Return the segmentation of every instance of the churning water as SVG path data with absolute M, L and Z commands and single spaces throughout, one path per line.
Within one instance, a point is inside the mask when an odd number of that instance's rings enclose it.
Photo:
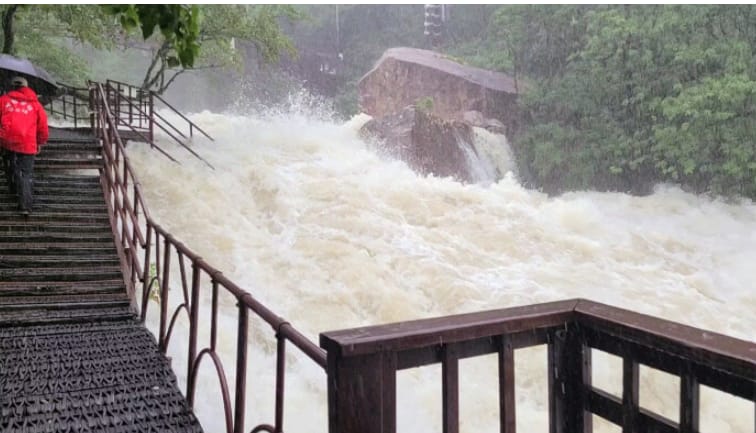
M 756 205 L 749 201 L 729 203 L 685 193 L 674 187 L 659 187 L 651 197 L 635 197 L 619 193 L 575 192 L 552 198 L 521 186 L 512 173 L 499 181 L 465 185 L 449 179 L 421 176 L 357 137 L 364 115 L 343 123 L 308 114 L 224 115 L 205 112 L 191 117 L 217 140 L 194 139 L 193 148 L 217 168 L 213 170 L 178 147 L 163 143 L 182 165 L 175 164 L 140 143 L 128 148 L 154 218 L 204 259 L 315 341 L 322 331 L 582 297 L 753 341 L 756 328 Z M 289 345 L 285 430 L 291 432 L 323 432 L 327 431 L 326 379 L 323 371 Z M 398 374 L 399 432 L 440 432 L 440 367 L 425 367 Z M 461 361 L 461 416 L 463 432 L 495 432 L 498 418 L 495 357 Z M 546 358 L 543 348 L 516 351 L 518 431 L 547 433 Z M 274 347 L 269 326 L 252 322 L 247 428 L 273 421 Z M 754 424 L 752 403 L 703 388 L 702 432 L 750 432 Z M 677 421 L 679 381 L 641 367 L 641 405 Z M 225 431 L 215 372 L 207 361 L 202 367 L 197 402 L 199 416 L 207 432 Z M 225 302 L 220 343 L 232 390 L 236 313 L 232 299 Z M 617 394 L 620 389 L 619 360 L 594 354 L 594 384 Z M 501 149 L 496 168 L 506 170 L 512 166 L 503 138 L 479 131 L 478 146 Z M 183 343 L 179 334 L 171 341 L 176 371 L 184 384 Z M 620 431 L 598 420 L 596 431 Z M 479 170 L 490 174 L 490 165 Z

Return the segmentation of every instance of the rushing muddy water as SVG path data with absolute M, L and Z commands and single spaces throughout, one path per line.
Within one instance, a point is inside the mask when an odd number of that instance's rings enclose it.
M 582 297 L 749 340 L 756 334 L 756 205 L 749 201 L 730 203 L 685 193 L 674 187 L 660 186 L 651 197 L 635 197 L 619 193 L 576 192 L 554 197 L 523 188 L 512 173 L 499 181 L 465 185 L 449 179 L 420 176 L 356 135 L 364 116 L 342 123 L 309 114 L 224 115 L 204 112 L 191 117 L 217 140 L 195 139 L 191 145 L 217 169 L 213 170 L 167 141 L 164 146 L 182 162 L 176 165 L 141 143 L 128 146 L 153 217 L 203 258 L 315 341 L 321 331 Z M 289 346 L 285 430 L 289 432 L 326 432 L 325 373 Z M 427 367 L 399 373 L 399 432 L 440 432 L 440 367 Z M 496 432 L 498 419 L 495 358 L 487 357 L 461 362 L 462 432 Z M 547 432 L 545 350 L 538 348 L 516 352 L 518 431 Z M 258 423 L 273 423 L 273 357 L 275 350 L 269 327 L 252 323 L 247 431 Z M 702 391 L 701 431 L 715 433 L 753 431 L 753 404 L 706 389 Z M 660 373 L 641 368 L 641 404 L 677 421 L 679 383 Z M 197 400 L 199 416 L 208 433 L 225 429 L 215 373 L 209 361 L 203 364 Z M 220 345 L 232 388 L 237 313 L 232 299 L 222 298 Z M 598 353 L 594 357 L 594 383 L 610 391 L 619 392 L 618 360 Z M 496 166 L 504 172 L 513 166 L 504 139 L 478 130 L 478 146 L 489 149 Z M 183 387 L 186 363 L 182 360 L 184 329 L 179 329 L 170 349 Z M 598 420 L 595 431 L 621 431 Z M 481 177 L 493 169 L 483 166 Z

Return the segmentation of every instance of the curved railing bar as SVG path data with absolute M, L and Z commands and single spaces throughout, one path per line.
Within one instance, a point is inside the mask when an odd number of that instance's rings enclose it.
M 144 321 L 145 319 L 147 305 L 149 301 L 149 295 L 152 290 L 153 284 L 157 282 L 159 286 L 159 281 L 157 276 L 152 277 L 148 286 L 148 290 L 145 290 L 142 295 L 141 320 Z
M 218 357 L 216 353 L 209 348 L 204 348 L 198 355 L 194 362 L 195 368 L 191 379 L 193 383 L 196 383 L 196 379 L 200 364 L 204 355 L 209 355 L 213 361 L 221 384 L 221 391 L 223 395 L 224 405 L 224 411 L 226 419 L 226 427 L 227 433 L 233 433 L 233 426 L 230 403 L 230 395 L 229 393 L 222 362 Z M 187 394 L 192 393 L 192 398 L 196 388 L 191 390 L 187 390 Z
M 170 339 L 172 335 L 172 331 L 176 320 L 178 316 L 182 309 L 189 317 L 189 311 L 187 306 L 184 302 L 176 308 L 173 314 L 168 328 L 164 339 L 166 348 L 169 346 Z
M 256 433 L 260 432 L 265 431 L 269 433 L 277 433 L 274 427 L 268 424 L 260 424 L 250 431 L 250 433 Z
M 289 325 L 287 321 L 277 315 L 258 301 L 250 294 L 239 287 L 218 270 L 202 260 L 197 260 L 196 265 L 203 271 L 209 275 L 217 274 L 216 278 L 222 286 L 242 303 L 254 312 L 274 329 L 279 331 L 283 335 L 304 353 L 323 368 L 327 367 L 326 352 L 307 338 L 293 327 Z M 176 241 L 175 237 L 158 224 L 152 223 L 153 229 L 164 238 L 169 240 L 176 250 L 181 252 L 191 259 L 199 257 L 185 246 Z
M 178 250 L 177 252 L 180 270 L 181 280 L 182 291 L 184 296 L 184 302 L 189 306 L 189 295 L 187 290 L 187 286 L 188 286 L 185 266 L 184 261 L 184 257 Z

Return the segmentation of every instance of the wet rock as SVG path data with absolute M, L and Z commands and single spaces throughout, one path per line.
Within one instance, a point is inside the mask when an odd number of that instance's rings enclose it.
M 451 177 L 463 182 L 474 182 L 467 153 L 476 151 L 473 146 L 473 130 L 471 126 L 459 121 L 448 121 L 413 106 L 407 106 L 397 114 L 390 114 L 367 122 L 360 131 L 363 137 L 381 142 L 388 154 L 404 161 L 415 171 L 424 175 L 432 174 L 439 177 Z
M 484 128 L 495 134 L 506 134 L 506 128 L 503 123 L 495 119 L 486 118 L 483 114 L 477 111 L 465 111 L 462 116 L 462 120 L 466 123 L 470 124 L 471 126 Z

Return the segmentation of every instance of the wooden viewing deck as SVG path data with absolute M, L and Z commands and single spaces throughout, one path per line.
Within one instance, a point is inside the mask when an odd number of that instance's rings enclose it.
M 140 322 L 127 293 L 98 171 L 102 164 L 100 145 L 91 134 L 51 128 L 51 139 L 38 156 L 35 166 L 35 207 L 28 220 L 18 213 L 16 199 L 9 194 L 5 176 L 0 176 L 0 347 L 0 432 L 164 432 L 169 431 L 202 432 L 199 423 L 180 391 L 169 361 L 159 350 L 154 337 Z

